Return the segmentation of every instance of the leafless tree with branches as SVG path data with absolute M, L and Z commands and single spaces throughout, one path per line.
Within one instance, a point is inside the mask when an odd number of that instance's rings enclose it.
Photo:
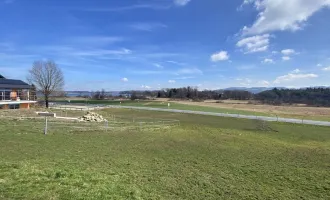
M 41 61 L 36 61 L 34 62 L 31 70 L 29 70 L 29 74 L 27 78 L 27 80 L 31 83 L 29 84 L 34 84 L 39 92 L 41 92 L 44 96 L 45 101 L 47 109 L 49 106 L 49 99 L 50 95 L 63 90 L 64 84 L 64 76 L 61 70 L 55 62 L 49 60 L 47 61 L 43 61 L 39 60 Z

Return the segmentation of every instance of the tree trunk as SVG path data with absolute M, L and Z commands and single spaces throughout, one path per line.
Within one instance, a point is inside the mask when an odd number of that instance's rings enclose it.
M 46 108 L 49 108 L 49 99 L 48 95 L 45 95 L 45 100 Z

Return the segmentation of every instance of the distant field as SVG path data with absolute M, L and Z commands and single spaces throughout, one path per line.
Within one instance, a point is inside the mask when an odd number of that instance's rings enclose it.
M 330 108 L 305 107 L 291 106 L 282 106 L 262 105 L 258 105 L 248 104 L 244 101 L 227 101 L 227 103 L 215 103 L 215 101 L 209 102 L 200 102 L 178 101 L 170 102 L 170 108 L 173 109 L 188 110 L 210 112 L 222 113 L 237 114 L 252 115 L 261 116 L 276 116 L 288 118 L 305 119 L 325 121 L 330 121 Z M 89 101 L 79 100 L 71 100 L 70 103 L 78 103 L 99 104 L 114 105 L 133 106 L 137 106 L 157 108 L 161 108 L 168 109 L 168 101 L 134 101 L 126 100 L 128 101 L 94 100 Z M 69 101 L 61 101 L 66 103 Z
M 325 121 L 330 121 L 330 108 L 326 107 L 312 107 L 301 105 L 294 105 L 290 106 L 288 105 L 278 106 L 262 104 L 249 104 L 245 101 L 234 101 L 230 100 L 228 101 L 224 101 L 224 103 L 215 103 L 215 101 L 211 102 L 198 102 L 180 101 L 179 103 L 187 105 L 197 106 L 201 106 L 215 108 L 220 109 L 218 108 L 229 109 L 240 110 L 250 112 L 262 113 L 262 115 L 271 116 L 275 115 L 287 118 L 307 119 Z
M 131 100 L 120 101 L 114 100 L 116 101 L 108 100 L 94 100 L 88 101 L 76 100 L 72 100 L 68 103 L 68 101 L 56 101 L 59 102 L 64 102 L 69 104 L 71 103 L 94 104 L 114 105 L 131 106 L 147 107 L 168 109 L 167 108 L 173 109 L 190 110 L 196 111 L 215 112 L 221 113 L 240 114 L 252 115 L 265 116 L 272 116 L 270 115 L 266 115 L 265 113 L 233 109 L 219 108 L 210 107 L 184 104 L 179 102 L 170 102 L 166 101 L 162 102 L 158 101 L 129 101 Z M 168 103 L 170 103 L 170 107 L 168 107 Z
M 46 136 L 42 135 L 41 130 L 31 121 L 21 120 L 17 122 L 21 127 L 8 126 L 12 121 L 0 119 L 0 153 L 0 199 L 191 199 L 330 199 L 330 176 L 329 172 L 330 154 L 330 129 L 326 127 L 272 123 L 267 124 L 275 131 L 261 131 L 256 120 L 245 120 L 206 116 L 180 114 L 161 112 L 139 111 L 124 109 L 108 109 L 99 112 L 105 115 L 109 114 L 120 116 L 177 119 L 181 121 L 181 126 L 172 129 L 135 131 L 71 131 L 67 128 L 54 129 Z

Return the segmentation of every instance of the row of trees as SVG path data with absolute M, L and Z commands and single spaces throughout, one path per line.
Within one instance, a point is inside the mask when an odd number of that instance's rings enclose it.
M 167 98 L 187 100 L 187 99 L 198 100 L 205 100 L 209 99 L 220 100 L 230 99 L 235 100 L 253 100 L 261 103 L 268 104 L 276 105 L 287 104 L 305 104 L 315 106 L 330 106 L 330 88 L 317 88 L 295 89 L 278 89 L 276 88 L 256 94 L 247 91 L 239 90 L 211 90 L 199 91 L 194 87 L 185 87 L 181 88 L 175 88 L 165 89 L 157 91 L 137 91 L 123 92 L 126 94 L 131 94 L 131 99 L 162 98 Z
M 253 98 L 253 94 L 247 91 L 235 90 L 208 90 L 200 91 L 195 87 L 185 87 L 181 88 L 174 88 L 158 91 L 157 96 L 159 98 L 165 98 L 186 99 L 203 100 L 212 99 L 216 100 L 223 99 L 246 100 L 252 99 Z
M 112 95 L 107 93 L 103 88 L 101 91 L 92 92 L 91 96 L 92 98 L 93 99 L 98 100 L 102 100 L 107 99 L 112 97 Z
M 242 90 L 225 90 L 222 95 L 222 99 L 226 99 L 241 100 L 250 100 L 254 98 L 254 94 L 250 92 Z
M 126 95 L 130 96 L 132 100 L 136 99 L 157 98 L 166 98 L 186 100 L 188 99 L 197 100 L 203 100 L 212 99 L 216 100 L 225 99 L 244 100 L 248 100 L 253 98 L 253 94 L 249 92 L 246 91 L 234 90 L 225 91 L 221 90 L 208 90 L 200 91 L 196 88 L 198 87 L 193 87 L 187 86 L 189 87 L 175 88 L 171 88 L 159 90 L 151 91 L 126 91 L 119 93 L 124 96 Z
M 160 98 L 168 98 L 185 99 L 195 99 L 199 96 L 197 88 L 192 87 L 188 86 L 189 87 L 177 88 L 166 89 L 159 91 L 158 90 L 157 97 Z
M 200 91 L 195 87 L 187 87 L 166 89 L 155 91 L 128 91 L 119 93 L 122 96 L 129 96 L 133 99 L 158 98 L 192 99 L 197 100 L 216 99 L 214 100 L 223 99 L 246 100 L 256 100 L 263 103 L 270 104 L 304 104 L 316 106 L 330 106 L 330 88 L 317 88 L 295 89 L 275 89 L 266 91 L 256 94 L 252 94 L 251 92 L 239 90 L 210 90 Z M 50 95 L 56 95 L 58 92 L 63 91 L 64 81 L 64 76 L 60 68 L 52 61 L 37 61 L 33 63 L 32 69 L 29 72 L 27 79 L 33 86 L 32 92 L 36 93 L 36 91 L 41 92 L 44 96 L 47 108 Z M 104 90 L 95 92 L 92 96 L 92 98 L 101 100 L 109 97 L 106 92 Z
M 277 105 L 286 104 L 305 104 L 315 106 L 330 106 L 330 88 L 317 88 L 295 89 L 280 89 L 274 88 L 276 89 L 266 91 L 256 94 L 254 98 L 259 101 L 266 104 L 273 104 Z

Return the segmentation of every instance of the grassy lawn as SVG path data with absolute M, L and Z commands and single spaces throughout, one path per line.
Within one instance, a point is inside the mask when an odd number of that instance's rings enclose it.
M 22 126 L 16 127 L 9 126 L 10 121 L 0 120 L 0 199 L 309 199 L 330 199 L 330 129 L 326 127 L 274 123 L 269 125 L 278 132 L 259 131 L 255 121 L 205 116 L 143 111 L 136 111 L 121 109 L 109 109 L 101 112 L 123 116 L 148 117 L 181 120 L 181 126 L 176 128 L 161 130 L 95 132 L 79 131 L 71 131 L 67 128 L 53 128 L 49 135 L 45 136 L 41 134 L 41 127 L 36 126 L 30 121 L 19 121 Z
M 263 116 L 276 117 L 275 113 L 263 112 L 256 112 L 237 109 L 208 107 L 206 106 L 190 105 L 170 102 L 170 109 L 187 110 L 197 111 L 212 112 L 219 113 L 240 114 L 244 115 Z M 93 104 L 116 105 L 128 106 L 147 107 L 155 108 L 168 109 L 168 102 L 150 101 L 133 101 L 127 100 L 129 101 L 105 100 L 92 100 L 88 101 L 78 100 L 71 100 L 70 103 Z M 330 121 L 330 116 L 318 115 L 312 116 L 314 115 L 301 115 L 293 113 L 289 114 L 278 114 L 279 117 L 287 118 L 304 119 L 320 121 Z M 67 101 L 56 101 L 59 102 L 63 102 L 67 103 Z
M 183 104 L 170 102 L 170 109 L 189 110 L 198 111 L 211 112 L 220 113 L 241 114 L 249 115 L 266 116 L 273 116 L 270 114 L 259 112 L 255 112 L 240 110 L 234 109 L 218 108 L 202 106 L 190 105 Z M 95 104 L 114 105 L 131 106 L 144 107 L 159 108 L 164 109 L 168 109 L 168 102 L 150 101 L 120 101 L 114 100 L 116 101 L 108 100 L 94 100 L 88 101 L 76 100 L 72 100 L 74 101 L 70 101 L 70 103 L 81 103 L 85 104 L 86 102 L 89 104 Z M 57 101 L 60 102 L 66 102 L 67 104 L 67 101 Z

